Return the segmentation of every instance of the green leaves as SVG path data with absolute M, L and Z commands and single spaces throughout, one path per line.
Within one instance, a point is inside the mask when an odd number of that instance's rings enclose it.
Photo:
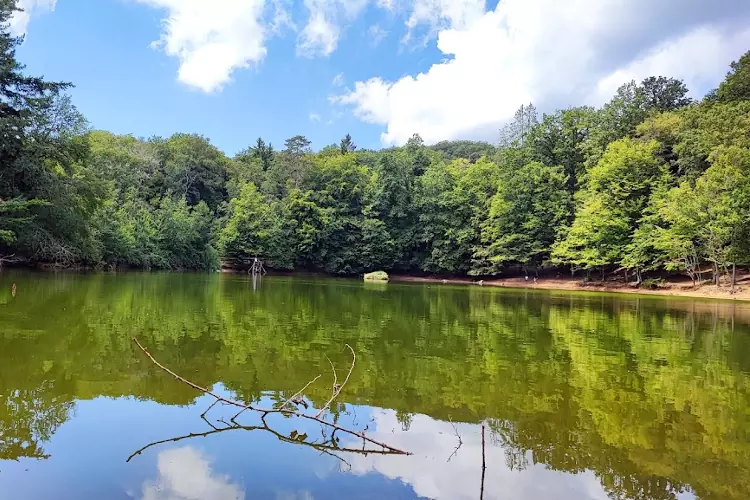
M 626 247 L 631 243 L 634 231 L 645 210 L 652 192 L 662 177 L 662 163 L 656 155 L 660 145 L 655 141 L 641 142 L 630 139 L 623 139 L 610 144 L 599 162 L 588 171 L 586 187 L 578 194 L 578 206 L 573 223 L 566 237 L 554 245 L 552 254 L 553 260 L 559 263 L 568 263 L 580 268 L 589 269 L 621 263 L 626 255 Z
M 484 272 L 496 273 L 502 270 L 505 265 L 517 263 L 537 267 L 543 264 L 549 259 L 551 248 L 560 230 L 567 222 L 571 205 L 570 196 L 566 190 L 566 178 L 561 167 L 551 167 L 538 162 L 532 162 L 518 170 L 505 172 L 501 179 L 497 193 L 492 198 L 489 218 L 482 227 L 482 239 L 483 247 L 476 255 L 489 260 L 489 266 Z

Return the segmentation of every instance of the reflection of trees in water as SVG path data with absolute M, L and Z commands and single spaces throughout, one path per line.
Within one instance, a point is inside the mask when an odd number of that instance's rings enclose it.
M 30 458 L 43 459 L 48 458 L 40 443 L 48 441 L 57 428 L 64 423 L 73 407 L 73 403 L 51 395 L 51 383 L 43 383 L 40 387 L 30 390 L 11 390 L 0 394 L 0 460 L 16 460 L 22 458 Z
M 20 288 L 9 315 L 0 319 L 0 362 L 9 369 L 0 375 L 0 393 L 24 387 L 55 395 L 82 398 L 129 395 L 180 405 L 194 400 L 194 392 L 163 376 L 132 350 L 129 338 L 138 333 L 164 363 L 206 387 L 220 380 L 244 400 L 256 400 L 269 389 L 287 398 L 306 381 L 330 370 L 323 354 L 334 352 L 330 347 L 351 343 L 358 353 L 357 369 L 342 398 L 348 402 L 397 409 L 405 428 L 419 412 L 444 420 L 475 422 L 488 418 L 493 435 L 505 445 L 508 464 L 518 471 L 533 461 L 567 473 L 593 469 L 614 497 L 671 498 L 688 484 L 704 498 L 746 498 L 750 493 L 750 333 L 747 307 L 716 302 L 566 294 L 542 294 L 444 286 L 389 286 L 386 291 L 368 289 L 353 281 L 293 280 L 271 277 L 254 294 L 251 280 L 235 276 L 135 275 L 14 279 Z M 306 395 L 320 405 L 331 391 L 323 384 Z M 47 372 L 27 359 L 53 360 Z M 339 367 L 348 363 L 346 351 L 331 360 Z M 57 380 L 55 387 L 44 387 L 44 380 Z

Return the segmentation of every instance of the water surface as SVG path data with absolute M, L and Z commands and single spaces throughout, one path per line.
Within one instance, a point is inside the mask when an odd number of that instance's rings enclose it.
M 3 271 L 0 275 L 0 499 L 124 499 L 165 500 L 425 498 L 449 499 L 480 498 L 482 452 L 480 424 L 486 422 L 484 499 L 750 498 L 750 305 L 717 301 L 410 284 L 370 285 L 348 280 L 267 277 L 259 284 L 245 276 L 158 274 L 31 274 Z M 317 423 L 269 415 L 272 430 L 224 429 L 233 409 L 217 405 L 202 419 L 200 414 L 214 401 L 157 369 L 132 343 L 134 335 L 169 368 L 228 397 L 269 406 L 292 395 L 320 373 L 323 377 L 304 393 L 310 404 L 320 406 L 330 397 L 332 379 L 328 356 L 343 377 L 351 359 L 345 343 L 357 350 L 357 364 L 329 418 L 414 454 L 410 456 L 331 453 L 289 440 L 321 443 L 330 438 Z M 337 446 L 361 448 L 362 441 L 342 434 Z M 239 417 L 243 426 L 260 425 L 257 415 L 248 412 Z M 180 437 L 148 448 L 127 460 L 144 445 Z

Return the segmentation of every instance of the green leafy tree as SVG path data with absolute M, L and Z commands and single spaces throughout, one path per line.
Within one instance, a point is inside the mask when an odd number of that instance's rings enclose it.
M 223 260 L 239 268 L 248 268 L 255 257 L 260 258 L 269 266 L 273 268 L 288 269 L 294 266 L 294 257 L 288 250 L 284 235 L 283 221 L 279 215 L 279 208 L 276 202 L 270 204 L 251 182 L 242 187 L 239 197 L 230 201 L 228 222 L 220 232 L 218 242 L 219 252 Z
M 643 80 L 640 85 L 640 91 L 644 98 L 644 106 L 650 111 L 664 112 L 673 111 L 687 106 L 691 104 L 692 100 L 687 97 L 688 89 L 682 81 L 672 78 L 667 78 L 662 76 L 656 77 L 652 76 Z
M 184 198 L 190 206 L 194 206 L 203 200 L 213 211 L 226 199 L 227 163 L 226 157 L 204 137 L 193 134 L 175 134 L 163 143 L 165 182 L 165 192 L 169 191 Z
M 747 51 L 738 61 L 733 61 L 730 65 L 730 70 L 725 79 L 720 85 L 716 91 L 716 98 L 721 102 L 744 101 L 750 100 L 750 51 Z
M 585 172 L 585 154 L 583 146 L 595 121 L 595 109 L 588 107 L 580 107 L 559 111 L 550 115 L 544 115 L 541 123 L 532 130 L 530 138 L 533 159 L 546 165 L 562 165 L 564 174 L 567 178 L 566 187 L 569 193 L 574 194 L 578 189 Z
M 477 253 L 491 264 L 488 272 L 499 272 L 506 264 L 520 264 L 525 268 L 531 267 L 536 269 L 549 259 L 551 248 L 558 234 L 568 221 L 572 198 L 566 190 L 566 178 L 561 167 L 551 167 L 535 161 L 518 170 L 507 172 L 502 175 L 497 192 L 492 199 L 489 216 L 482 228 L 482 241 L 485 246 Z
M 721 273 L 728 274 L 728 266 L 750 262 L 747 239 L 750 227 L 750 150 L 733 146 L 717 148 L 711 156 L 711 165 L 694 185 L 687 181 L 671 190 L 661 208 L 661 214 L 668 226 L 661 236 L 661 245 L 673 260 L 692 275 L 694 269 L 689 265 L 691 257 L 699 257 L 712 264 L 714 280 L 718 285 Z
M 662 177 L 664 166 L 656 155 L 660 145 L 655 141 L 643 143 L 630 139 L 622 139 L 610 144 L 598 164 L 588 172 L 586 188 L 580 191 L 575 219 L 566 237 L 554 245 L 552 254 L 553 260 L 589 270 L 622 263 L 627 245 L 632 242 L 633 231 L 644 213 L 652 192 Z
M 446 161 L 450 161 L 462 158 L 474 162 L 478 161 L 482 156 L 492 157 L 496 151 L 494 146 L 486 142 L 462 140 L 454 141 L 442 141 L 427 147 L 430 149 L 441 153 Z
M 481 261 L 475 260 L 475 253 L 480 244 L 480 230 L 489 213 L 490 201 L 497 190 L 500 177 L 500 170 L 498 166 L 485 158 L 471 164 L 468 160 L 456 160 L 448 165 L 439 163 L 430 167 L 420 179 L 416 203 L 419 213 L 419 229 L 418 240 L 424 254 L 421 265 L 422 270 L 430 272 L 451 273 L 482 272 Z

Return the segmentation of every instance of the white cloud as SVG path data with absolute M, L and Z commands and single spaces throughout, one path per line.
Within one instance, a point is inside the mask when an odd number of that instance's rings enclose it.
M 641 58 L 615 71 L 598 82 L 595 97 L 594 104 L 598 104 L 609 99 L 622 83 L 633 80 L 639 81 L 651 75 L 676 75 L 683 79 L 694 97 L 700 98 L 705 90 L 715 87 L 717 83 L 728 71 L 728 63 L 739 57 L 738 48 L 750 47 L 750 29 L 730 34 L 724 34 L 708 28 L 698 28 L 677 39 L 668 41 L 658 46 Z
M 297 54 L 306 57 L 327 56 L 334 52 L 337 47 L 341 32 L 341 24 L 354 18 L 362 12 L 369 0 L 304 0 L 304 4 L 309 12 L 309 18 L 298 38 L 297 49 Z
M 437 421 L 423 415 L 414 415 L 409 431 L 403 431 L 394 411 L 385 410 L 375 415 L 374 430 L 369 432 L 369 437 L 412 452 L 413 456 L 384 455 L 354 456 L 346 458 L 352 463 L 352 474 L 363 475 L 374 471 L 392 479 L 398 479 L 411 486 L 417 495 L 438 500 L 449 499 L 453 500 L 476 499 L 479 495 L 482 456 L 480 426 L 469 424 L 455 424 L 463 443 L 454 455 L 458 442 L 454 429 L 450 423 Z M 607 500 L 606 493 L 593 472 L 567 474 L 547 469 L 544 464 L 534 464 L 531 460 L 529 466 L 521 472 L 508 468 L 504 448 L 492 444 L 488 432 L 485 449 L 487 468 L 485 477 L 484 498 L 488 500 L 519 499 L 539 500 L 553 498 L 561 500 L 585 499 L 594 500 Z
M 387 10 L 393 10 L 395 7 L 395 0 L 376 0 L 376 5 L 380 8 Z
M 404 143 L 416 131 L 428 142 L 463 137 L 495 140 L 498 129 L 522 103 L 532 102 L 543 110 L 605 100 L 617 86 L 627 80 L 655 74 L 683 78 L 701 93 L 722 79 L 731 60 L 738 58 L 750 45 L 750 32 L 741 22 L 750 19 L 750 3 L 739 0 L 725 0 L 714 5 L 700 0 L 665 0 L 652 5 L 651 0 L 568 0 L 502 0 L 493 11 L 477 14 L 477 6 L 471 1 L 416 0 L 408 24 L 446 22 L 454 27 L 439 29 L 437 47 L 448 60 L 432 65 L 427 72 L 390 82 L 378 77 L 355 84 L 355 89 L 332 100 L 353 106 L 354 114 L 365 121 L 386 126 L 381 138 L 384 144 Z
M 155 45 L 163 48 L 168 55 L 179 58 L 178 80 L 207 92 L 219 90 L 229 81 L 234 70 L 247 67 L 251 64 L 260 62 L 266 55 L 265 43 L 268 33 L 262 22 L 265 0 L 214 0 L 209 2 L 204 0 L 136 0 L 142 3 L 167 10 L 168 15 L 164 22 L 164 29 L 161 39 Z M 276 18 L 281 19 L 280 15 L 277 10 Z
M 292 0 L 134 0 L 166 11 L 161 39 L 151 45 L 163 49 L 166 54 L 179 59 L 178 81 L 207 92 L 219 91 L 230 81 L 234 72 L 262 61 L 267 55 L 266 43 L 269 37 L 280 34 L 286 28 L 298 30 L 291 13 Z M 430 33 L 434 33 L 437 26 L 451 26 L 462 27 L 475 17 L 480 0 L 303 0 L 307 17 L 297 37 L 297 55 L 305 57 L 329 56 L 336 50 L 346 26 L 364 11 L 369 4 L 380 9 L 409 13 L 407 24 L 409 31 L 422 24 L 430 25 Z M 369 33 L 375 46 L 382 40 L 386 32 L 376 25 Z M 20 0 L 29 5 L 54 7 L 55 0 Z M 28 22 L 28 13 L 17 15 L 13 23 L 22 31 Z
M 32 16 L 47 12 L 54 11 L 56 4 L 56 0 L 18 0 L 17 7 L 22 10 L 14 12 L 9 22 L 11 33 L 15 35 L 21 35 L 26 33 L 29 22 Z
M 158 478 L 154 481 L 146 481 L 142 488 L 142 500 L 241 500 L 245 498 L 245 493 L 238 485 L 230 482 L 228 476 L 218 475 L 213 472 L 208 461 L 194 448 L 189 446 L 159 452 L 157 460 Z
M 275 34 L 281 33 L 284 28 L 289 28 L 293 30 L 297 29 L 296 25 L 293 20 L 290 14 L 291 6 L 291 0 L 272 0 L 274 13 L 271 24 L 271 31 Z
M 318 113 L 311 112 L 309 115 L 309 120 L 312 122 L 320 122 L 322 118 L 321 117 Z
M 485 0 L 413 0 L 410 16 L 406 22 L 408 29 L 403 41 L 408 41 L 413 30 L 420 24 L 428 24 L 431 36 L 438 27 L 449 27 L 462 29 L 470 25 L 482 16 L 485 11 Z
M 373 47 L 377 47 L 387 36 L 388 32 L 379 25 L 376 24 L 371 26 L 368 30 L 368 35 L 370 43 Z
M 337 73 L 339 74 L 335 75 L 332 81 L 332 85 L 338 87 L 343 86 L 345 82 L 344 74 L 342 73 Z

